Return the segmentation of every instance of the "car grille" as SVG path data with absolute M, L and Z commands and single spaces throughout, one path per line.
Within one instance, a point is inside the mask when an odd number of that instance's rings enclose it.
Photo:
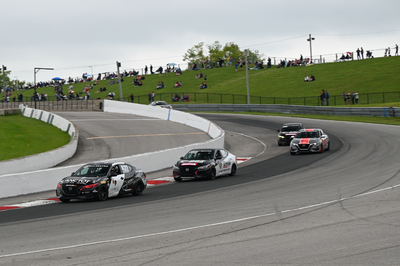
M 180 169 L 180 175 L 183 176 L 194 176 L 196 166 L 181 166 Z
M 78 191 L 81 187 L 82 186 L 76 185 L 66 184 L 64 185 L 63 186 L 63 190 L 65 195 L 76 195 Z
M 299 144 L 299 148 L 302 150 L 308 150 L 309 148 L 309 144 Z

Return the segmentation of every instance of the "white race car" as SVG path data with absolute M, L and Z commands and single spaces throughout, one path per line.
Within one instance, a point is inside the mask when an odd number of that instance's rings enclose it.
M 181 157 L 179 161 L 173 166 L 173 176 L 176 182 L 182 181 L 183 178 L 205 178 L 214 179 L 218 176 L 223 175 L 235 175 L 237 170 L 237 160 L 236 156 L 232 154 L 228 151 L 222 148 L 217 149 L 215 148 L 208 149 L 194 149 L 188 152 L 185 156 Z

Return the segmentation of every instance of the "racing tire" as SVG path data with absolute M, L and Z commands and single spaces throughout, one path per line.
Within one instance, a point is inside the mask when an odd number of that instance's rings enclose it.
M 108 199 L 108 191 L 107 187 L 103 186 L 99 188 L 98 197 L 98 198 L 100 201 L 104 201 Z
M 210 180 L 215 180 L 216 178 L 216 170 L 214 167 L 211 171 L 211 173 L 209 177 Z
M 330 142 L 328 142 L 328 144 L 325 150 L 325 151 L 329 151 L 330 149 Z
M 282 143 L 280 142 L 278 142 L 278 146 L 282 146 Z
M 236 164 L 233 164 L 231 168 L 231 171 L 229 175 L 232 176 L 234 176 L 236 174 L 237 168 Z
M 296 155 L 298 153 L 296 152 L 290 152 L 291 155 Z
M 66 203 L 70 202 L 70 199 L 60 198 L 60 200 L 61 202 Z
M 132 194 L 137 196 L 142 195 L 143 192 L 145 188 L 144 189 L 144 184 L 141 182 L 139 182 L 136 186 L 133 192 L 132 193 Z
M 174 180 L 177 182 L 181 182 L 182 180 L 182 178 L 180 177 L 174 177 Z

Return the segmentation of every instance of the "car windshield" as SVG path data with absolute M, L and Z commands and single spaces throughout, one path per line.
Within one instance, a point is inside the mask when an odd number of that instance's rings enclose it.
M 160 101 L 155 103 L 157 104 L 155 105 L 168 105 L 168 103 Z
M 214 152 L 211 150 L 194 150 L 196 151 L 191 151 L 184 156 L 183 159 L 186 160 L 209 160 L 213 159 Z
M 307 132 L 307 131 L 305 132 L 301 132 L 297 133 L 296 138 L 318 138 L 319 136 L 319 132 L 315 131 L 311 131 Z
M 81 176 L 90 177 L 103 176 L 107 175 L 108 172 L 110 167 L 109 165 L 86 165 L 82 167 L 73 174 L 73 176 Z
M 281 130 L 283 132 L 298 131 L 302 128 L 301 127 L 300 125 L 292 125 L 288 126 L 283 126 Z

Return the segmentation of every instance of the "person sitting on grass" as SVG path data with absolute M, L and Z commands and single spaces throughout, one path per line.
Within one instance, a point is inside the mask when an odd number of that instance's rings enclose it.
M 207 88 L 207 84 L 203 82 L 200 86 L 199 88 L 202 89 L 206 89 Z

